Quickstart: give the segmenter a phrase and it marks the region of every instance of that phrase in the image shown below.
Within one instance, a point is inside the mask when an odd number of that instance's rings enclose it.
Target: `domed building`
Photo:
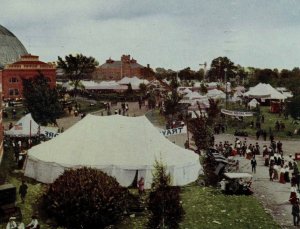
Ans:
[[[20,41],[14,34],[4,27],[0,25],[0,69],[3,69],[6,64],[9,64],[17,61],[22,55],[26,55],[27,53],[26,49]]]

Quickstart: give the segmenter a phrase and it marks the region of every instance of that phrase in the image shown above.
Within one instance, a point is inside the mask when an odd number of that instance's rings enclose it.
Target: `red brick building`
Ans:
[[[124,77],[133,77],[135,76],[139,78],[150,78],[154,76],[151,73],[149,65],[145,67],[139,64],[135,59],[131,58],[130,59],[130,55],[122,55],[121,60],[119,61],[113,60],[110,58],[103,64],[96,69],[93,75],[93,79],[96,80],[119,80],[123,78]]]
[[[49,83],[51,87],[56,87],[56,68],[54,65],[45,63],[39,60],[39,57],[30,54],[21,56],[20,60],[14,63],[6,65],[2,71],[0,71],[0,76],[2,84],[2,95],[4,99],[11,99],[22,98],[22,93],[23,89],[22,84],[22,78],[28,79],[38,75],[39,70],[43,75],[49,79]]]

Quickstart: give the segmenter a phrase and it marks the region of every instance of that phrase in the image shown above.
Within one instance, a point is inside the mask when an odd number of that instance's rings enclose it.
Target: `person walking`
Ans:
[[[25,202],[25,198],[27,193],[28,186],[26,185],[24,180],[22,180],[22,183],[19,188],[19,194],[21,198],[23,204]]]
[[[256,169],[257,163],[254,155],[252,159],[251,159],[252,173],[256,173]]]
[[[294,202],[292,206],[292,210],[293,220],[294,226],[298,226],[299,224],[299,206],[298,202]]]

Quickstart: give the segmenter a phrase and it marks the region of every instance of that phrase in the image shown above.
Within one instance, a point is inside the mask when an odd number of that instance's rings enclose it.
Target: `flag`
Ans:
[[[22,124],[23,123],[17,123],[19,124],[15,124],[14,128],[16,129],[14,130],[22,130],[23,129]]]

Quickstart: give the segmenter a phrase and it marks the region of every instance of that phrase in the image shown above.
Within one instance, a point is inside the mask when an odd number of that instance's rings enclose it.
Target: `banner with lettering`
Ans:
[[[182,126],[184,127],[173,128],[173,129],[160,130],[160,134],[161,132],[165,137],[174,135],[187,133],[187,129],[186,126]]]
[[[221,109],[221,113],[222,113],[226,115],[234,116],[247,117],[253,116],[253,114],[255,113],[251,112],[235,111],[223,109]]]

